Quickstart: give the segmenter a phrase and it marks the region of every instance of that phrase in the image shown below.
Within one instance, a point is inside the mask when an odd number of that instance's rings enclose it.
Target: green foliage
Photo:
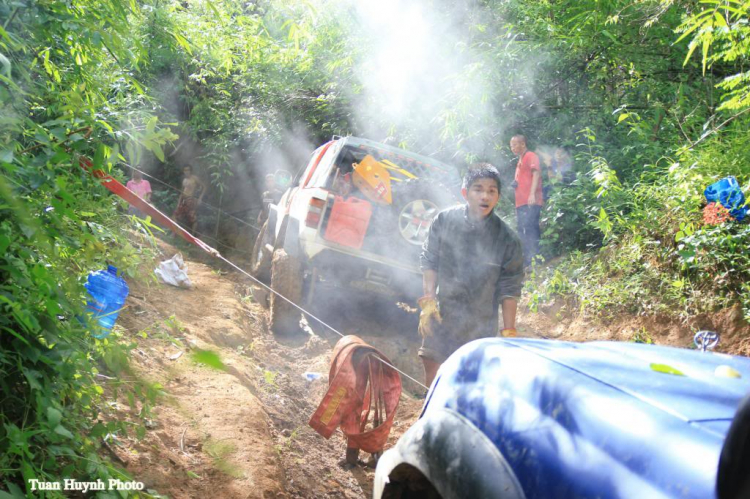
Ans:
[[[124,231],[132,220],[122,213],[122,202],[111,196],[80,167],[85,157],[91,159],[95,168],[111,169],[113,164],[143,146],[156,153],[174,135],[157,123],[145,107],[148,98],[133,73],[142,61],[141,43],[130,34],[129,20],[140,13],[135,3],[117,0],[82,0],[69,2],[0,2],[0,18],[5,19],[0,32],[0,117],[0,366],[0,488],[23,495],[31,478],[55,482],[65,476],[85,480],[129,477],[97,454],[105,436],[125,435],[130,427],[139,436],[145,431],[142,423],[161,388],[132,378],[127,366],[129,348],[116,332],[101,341],[92,336],[99,326],[86,317],[84,281],[88,273],[112,263],[132,277],[144,254],[127,242]],[[118,421],[103,399],[110,393],[132,399],[131,408],[140,405],[139,422]],[[117,377],[100,375],[101,370]]]
[[[694,4],[673,2],[633,3],[613,15],[607,6],[597,12],[582,13],[573,24],[581,30],[578,38],[593,36],[593,25],[617,32],[616,40],[594,39],[581,45],[588,47],[612,44],[619,47],[618,54],[608,53],[611,62],[619,60],[617,68],[629,68],[630,80],[619,79],[622,98],[612,112],[617,124],[602,127],[601,118],[591,117],[590,125],[579,134],[577,162],[578,178],[572,185],[555,188],[543,215],[543,249],[548,256],[601,247],[597,253],[572,253],[556,268],[577,284],[560,294],[586,312],[609,318],[622,313],[678,315],[682,317],[708,312],[740,303],[749,319],[746,281],[748,264],[743,247],[747,247],[747,225],[731,223],[716,227],[702,226],[703,189],[723,176],[735,175],[748,193],[750,170],[746,110],[747,86],[743,79],[747,50],[748,2],[716,0]],[[637,13],[648,14],[649,21],[637,31],[649,41],[634,51],[621,42],[634,32],[627,19]],[[659,62],[644,56],[643,51],[658,52],[665,40],[679,41],[691,39],[684,54],[678,49]],[[551,278],[541,270],[538,280],[528,286],[536,307],[550,298],[544,290]],[[628,99],[646,96],[650,106],[637,108]],[[703,62],[697,67],[689,61],[697,48],[701,48]],[[713,97],[715,77],[724,96]],[[612,93],[603,94],[590,85],[593,95],[607,99]],[[675,69],[676,55],[680,55],[682,69]],[[608,72],[610,82],[619,74]],[[688,7],[681,14],[674,7]],[[590,67],[599,62],[598,52]],[[723,114],[732,110],[740,111],[734,115]],[[658,33],[661,40],[651,38]]]
[[[218,354],[212,351],[208,350],[195,350],[192,355],[193,360],[197,363],[203,364],[211,368],[218,370],[226,370],[226,367]]]
[[[596,137],[593,131],[587,128],[579,132],[580,146],[586,148],[576,158],[579,164],[585,164],[576,179],[568,184],[555,184],[546,203],[541,222],[544,227],[542,245],[548,255],[577,249],[581,250],[595,248],[611,241],[628,228],[634,207],[631,191],[624,187],[615,170],[611,168],[606,159],[599,154],[603,148],[596,142]]]
[[[533,312],[538,312],[541,304],[550,301],[559,296],[564,297],[572,292],[575,284],[561,269],[556,268],[548,269],[545,273],[535,266],[529,283],[535,283],[529,287],[529,298],[528,307]],[[536,285],[535,281],[541,284]]]
[[[681,371],[671,366],[665,364],[651,363],[650,366],[651,370],[662,373],[667,374],[678,376],[686,376]]]
[[[225,442],[221,440],[215,440],[211,439],[202,444],[205,450],[212,459],[214,466],[219,470],[230,477],[239,478],[244,478],[244,473],[235,463],[231,462],[231,457],[236,451],[235,446],[231,443]]]
[[[87,0],[23,2],[0,0],[0,317],[0,471],[1,488],[23,492],[25,478],[122,476],[96,455],[102,437],[144,427],[134,423],[100,421],[107,412],[99,368],[119,376],[108,385],[145,419],[161,388],[132,379],[127,367],[129,346],[116,333],[101,342],[92,337],[83,317],[85,275],[111,261],[132,277],[143,255],[125,240],[122,232],[133,221],[122,215],[122,205],[79,167],[83,158],[118,177],[117,164],[164,163],[165,180],[175,182],[177,147],[184,147],[207,167],[214,194],[220,197],[238,180],[256,175],[256,162],[273,147],[295,149],[300,135],[317,145],[335,134],[353,133],[383,139],[450,161],[487,159],[508,172],[510,134],[525,131],[532,147],[565,145],[575,155],[575,180],[554,186],[543,215],[543,247],[546,257],[564,256],[556,268],[537,267],[527,288],[533,310],[558,297],[585,313],[607,318],[623,313],[689,315],[739,303],[750,319],[749,225],[702,226],[702,188],[725,175],[735,175],[747,190],[750,181],[749,86],[747,69],[749,2],[742,0],[673,1],[571,0],[533,2],[490,0],[458,8],[447,2],[431,3],[426,22],[456,29],[430,37],[430,52],[400,60],[404,47],[384,58],[382,44],[417,36],[418,31],[380,33],[366,28],[361,1],[333,0],[314,2],[183,2],[175,0]],[[153,197],[156,204],[170,212],[178,194],[160,189]],[[225,367],[215,353],[198,351],[195,360],[218,369]],[[511,192],[503,192],[503,214],[512,214]],[[181,329],[177,321],[168,321],[171,342]],[[403,102],[383,89],[402,87]],[[266,385],[276,387],[276,373],[265,372]],[[412,11],[388,17],[389,26]]]
[[[549,225],[545,228],[545,237],[559,245],[547,244],[547,251],[561,248],[564,241],[574,248],[576,241],[554,237],[555,230],[565,222],[565,216],[577,216],[599,235],[602,245],[598,252],[572,253],[553,271],[575,279],[576,285],[555,293],[573,301],[585,312],[608,318],[621,314],[664,314],[684,317],[713,311],[740,303],[749,319],[747,286],[749,262],[746,250],[750,235],[747,224],[727,223],[717,226],[704,226],[702,220],[703,188],[726,175],[735,175],[749,187],[746,179],[750,178],[746,134],[737,133],[746,129],[746,123],[738,123],[723,132],[723,136],[708,140],[698,149],[676,151],[680,161],[662,160],[663,166],[650,166],[641,174],[641,181],[626,188],[605,168],[591,166],[592,184],[583,189],[575,183],[552,198],[546,211]],[[551,299],[549,276],[539,269],[539,277],[528,286],[535,307]],[[553,209],[562,214],[556,221],[548,218]],[[601,193],[605,187],[610,194],[593,198],[594,189]],[[584,203],[577,206],[574,195]]]
[[[4,487],[21,486],[31,478],[54,481],[63,476],[94,479],[127,478],[124,473],[113,468],[96,454],[104,435],[127,432],[128,424],[111,420],[107,423],[97,420],[108,412],[103,400],[104,389],[98,376],[100,369],[118,376],[113,384],[116,398],[121,377],[127,375],[127,346],[120,346],[117,333],[101,341],[92,336],[98,326],[86,319],[84,282],[86,273],[112,262],[130,274],[142,256],[119,235],[127,218],[116,213],[117,203],[107,202],[97,186],[89,178],[73,169],[70,160],[53,163],[51,159],[62,154],[39,154],[34,158],[46,160],[41,168],[18,157],[11,175],[7,171],[0,179],[0,190],[6,202],[0,207],[0,245],[3,249],[0,267],[0,389],[4,408],[0,416],[0,467],[3,471]],[[124,393],[142,400],[144,419],[156,393],[150,385],[132,382],[124,387]],[[27,178],[39,178],[39,185],[32,191],[23,185]]]
[[[750,27],[748,23],[750,16],[750,2],[741,0],[700,0],[702,9],[688,18],[679,28],[682,33],[678,41],[691,37],[685,63],[689,60],[696,50],[700,47],[703,73],[709,68],[716,68],[723,78],[716,86],[725,92],[720,109],[736,110],[749,108],[750,104],[750,71],[745,70],[750,52]]]
[[[650,334],[645,327],[642,327],[633,334],[630,340],[635,343],[653,344],[653,340]]]
[[[582,175],[569,185],[560,185],[553,189],[550,197],[546,202],[541,218],[542,231],[541,248],[545,254],[552,255],[577,249],[587,249],[600,246],[604,236],[591,222],[601,213],[601,207],[594,194],[595,187],[590,176]]]
[[[278,387],[276,380],[278,373],[273,371],[267,370],[263,370],[263,374],[265,385],[271,390],[275,391]]]
[[[234,1],[197,3],[187,6],[175,1],[146,1],[145,14],[135,19],[133,30],[141,35],[150,66],[146,74],[154,90],[153,95],[165,105],[159,112],[168,120],[175,120],[196,149],[196,159],[206,167],[215,191],[221,194],[238,174],[247,174],[245,161],[268,151],[270,145],[280,145],[296,121],[309,125],[310,133],[319,135],[321,140],[331,135],[329,121],[335,119],[325,97],[324,67],[312,65],[309,44],[314,35],[314,14],[309,5],[295,6],[272,3],[261,8],[245,2]],[[166,158],[169,168],[178,172],[179,168]],[[326,130],[315,130],[325,123]]]
[[[681,267],[684,274],[700,284],[703,291],[708,294],[715,293],[727,298],[729,302],[736,300],[742,304],[746,317],[750,318],[747,311],[750,306],[750,296],[747,292],[747,283],[750,279],[750,256],[746,251],[750,244],[750,226],[730,223],[726,223],[716,226],[701,227],[692,234],[681,239],[678,245]],[[700,276],[711,276],[710,281],[701,279]]]

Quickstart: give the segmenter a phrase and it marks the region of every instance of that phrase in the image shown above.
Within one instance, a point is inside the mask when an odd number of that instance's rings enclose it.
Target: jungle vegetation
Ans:
[[[0,498],[25,496],[29,478],[54,480],[64,476],[87,480],[125,477],[101,452],[104,443],[120,434],[144,432],[143,422],[162,387],[129,378],[127,360],[131,344],[116,332],[104,339],[95,339],[84,317],[86,275],[110,262],[132,276],[139,261],[149,258],[148,247],[136,244],[126,234],[157,229],[126,215],[122,202],[108,194],[80,165],[82,158],[124,180],[130,166],[148,165],[162,178],[175,183],[187,155],[211,186],[208,200],[221,204],[223,196],[257,197],[268,158],[302,158],[330,136],[352,134],[391,142],[464,168],[476,159],[490,161],[509,173],[512,159],[507,145],[514,132],[528,135],[531,148],[564,146],[574,158],[575,180],[554,190],[544,211],[544,255],[557,263],[538,266],[528,290],[532,307],[557,295],[573,301],[579,312],[606,318],[616,314],[663,314],[681,317],[738,306],[750,320],[750,226],[745,223],[704,224],[702,216],[704,187],[725,176],[735,175],[746,192],[750,186],[750,0],[480,0],[455,3],[442,0],[366,2],[350,0],[261,0],[0,0],[0,357]],[[112,421],[104,395],[102,371],[126,380],[115,387],[141,408],[141,421]],[[170,213],[177,195],[166,191],[155,193],[156,203]],[[512,218],[508,188],[500,211]]]

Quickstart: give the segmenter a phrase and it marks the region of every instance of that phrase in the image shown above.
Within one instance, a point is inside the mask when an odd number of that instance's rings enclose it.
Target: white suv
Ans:
[[[438,211],[457,202],[461,179],[455,169],[439,161],[361,138],[336,138],[318,148],[278,203],[270,205],[269,215],[255,242],[251,269],[256,277],[271,282],[272,288],[296,303],[308,305],[322,282],[339,287],[348,287],[392,297],[396,300],[413,301],[421,295],[421,276],[418,259],[430,222]],[[270,301],[272,331],[277,333],[293,331],[299,327],[299,315],[295,308],[272,294]],[[360,165],[375,164],[388,171],[371,190],[363,184]]]

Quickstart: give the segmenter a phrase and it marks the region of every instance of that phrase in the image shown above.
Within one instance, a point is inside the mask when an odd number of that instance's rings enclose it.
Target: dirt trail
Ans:
[[[190,263],[190,277],[194,284],[194,290],[183,290],[143,280],[131,283],[131,293],[119,323],[139,345],[133,358],[136,370],[145,378],[163,384],[167,397],[154,411],[154,427],[142,441],[125,446],[123,457],[130,472],[149,487],[172,497],[260,497],[277,495],[284,490],[284,473],[278,454],[274,451],[269,419],[257,397],[258,390],[252,379],[252,368],[236,348],[249,343],[240,327],[242,311],[235,296],[233,283],[221,277],[204,264]],[[191,361],[188,347],[217,350],[217,345],[223,346],[218,352],[228,369],[224,372],[198,365]],[[145,339],[137,336],[142,330],[149,336]]]
[[[355,498],[370,497],[374,470],[362,464],[350,469],[343,462],[345,443],[339,431],[327,442],[306,424],[326,390],[331,349],[339,337],[316,324],[312,324],[313,335],[277,339],[267,330],[267,311],[253,300],[248,280],[239,273],[221,271],[185,257],[194,289],[186,290],[156,283],[151,278],[153,268],[143,266],[141,280],[130,280],[130,297],[117,322],[127,339],[138,343],[131,360],[138,375],[162,385],[166,394],[153,411],[153,421],[143,439],[121,438],[111,448],[130,473],[148,487],[172,498],[337,497]],[[405,313],[395,318],[403,323],[394,327],[394,316],[381,315],[375,305],[366,318],[353,321],[352,307],[344,305],[331,321],[346,334],[356,334],[377,347],[412,374],[420,375],[414,360],[417,348],[414,319]],[[417,417],[423,400],[413,395],[420,389],[407,381],[389,443],[390,447]],[[192,354],[199,349],[216,351],[226,368],[217,370],[195,362]],[[165,243],[158,243],[165,259],[178,251]],[[306,381],[305,372],[322,373],[318,380]],[[120,401],[123,412],[128,402]]]

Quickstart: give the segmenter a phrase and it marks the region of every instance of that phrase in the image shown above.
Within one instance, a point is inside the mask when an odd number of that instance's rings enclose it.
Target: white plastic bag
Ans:
[[[187,274],[187,266],[184,262],[182,255],[178,253],[170,259],[161,262],[155,270],[155,273],[160,279],[164,283],[179,287],[188,288],[188,289],[192,288],[192,284]]]

